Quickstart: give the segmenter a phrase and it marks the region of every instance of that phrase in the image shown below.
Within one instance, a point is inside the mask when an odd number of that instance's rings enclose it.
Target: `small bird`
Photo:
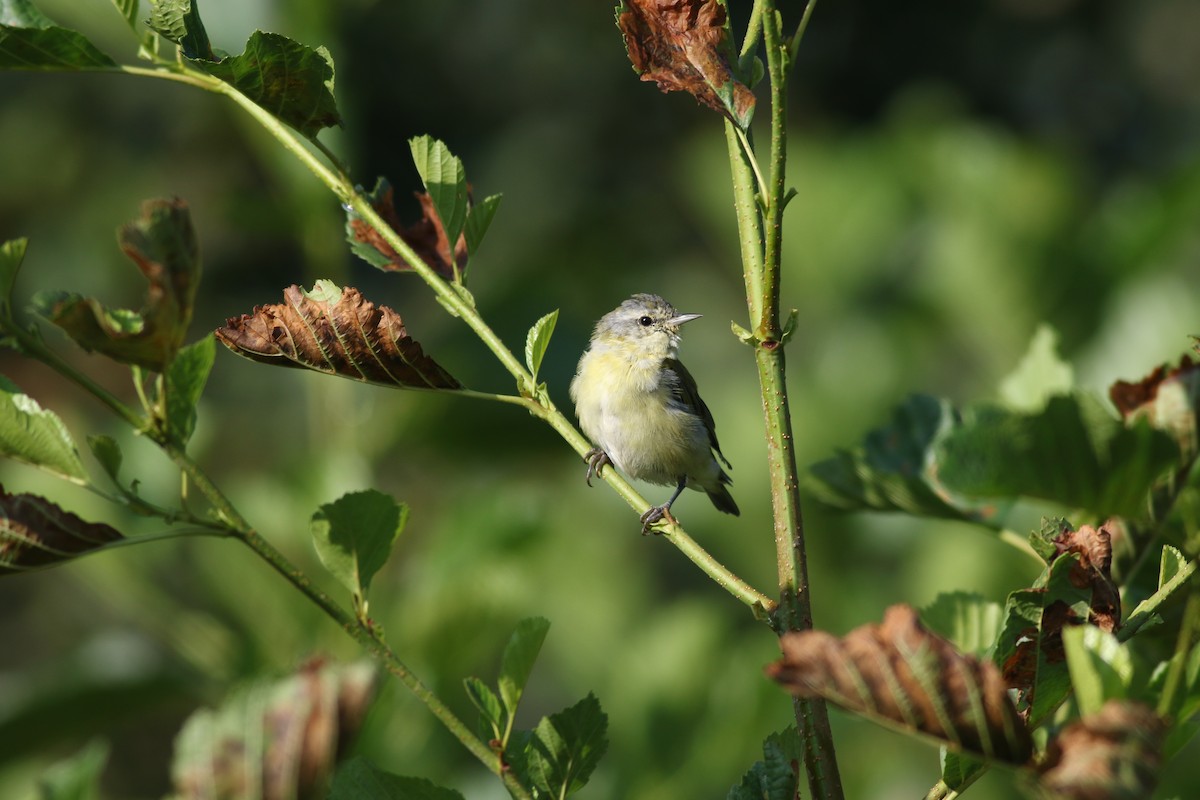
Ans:
[[[680,326],[702,315],[680,314],[659,295],[637,293],[598,321],[588,347],[581,358],[569,391],[583,430],[596,446],[588,455],[587,484],[607,464],[613,464],[629,477],[660,485],[677,485],[674,493],[665,504],[651,508],[641,518],[643,535],[662,518],[674,522],[669,510],[686,486],[706,492],[717,510],[737,516],[740,512],[727,487],[731,480],[716,459],[731,467],[720,451],[712,415],[700,396],[694,378],[677,358]]]

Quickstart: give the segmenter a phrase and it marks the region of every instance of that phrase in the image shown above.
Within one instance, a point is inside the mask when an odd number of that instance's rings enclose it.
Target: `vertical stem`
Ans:
[[[810,629],[812,625],[798,480],[786,379],[786,366],[779,320],[779,276],[781,257],[782,218],[786,184],[786,91],[789,54],[781,36],[779,15],[771,2],[760,10],[763,40],[766,49],[770,91],[770,168],[764,195],[752,206],[753,171],[749,159],[727,126],[736,208],[741,236],[750,319],[754,327],[755,360],[760,380],[770,474],[780,602],[770,621],[778,634]],[[803,745],[810,792],[816,799],[841,800],[842,790],[825,701],[795,698],[794,709]]]

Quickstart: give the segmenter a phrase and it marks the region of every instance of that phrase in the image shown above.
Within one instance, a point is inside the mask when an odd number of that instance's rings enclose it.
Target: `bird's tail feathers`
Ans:
[[[740,516],[740,511],[728,489],[725,484],[728,482],[728,477],[722,473],[723,480],[718,484],[716,488],[706,488],[705,491],[715,507],[720,511],[735,516]]]

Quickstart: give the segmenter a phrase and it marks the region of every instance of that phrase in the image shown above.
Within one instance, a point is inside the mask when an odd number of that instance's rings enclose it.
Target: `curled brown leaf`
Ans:
[[[644,81],[654,81],[663,92],[686,91],[702,103],[728,116],[743,129],[748,127],[755,105],[754,93],[734,77],[728,61],[729,46],[724,4],[715,0],[624,0],[619,7],[617,21],[633,66]]]
[[[1185,454],[1195,453],[1198,446],[1198,429],[1200,425],[1200,366],[1185,354],[1178,367],[1160,366],[1139,382],[1116,381],[1109,389],[1110,398],[1127,423],[1144,417],[1153,426],[1172,434]]]
[[[1053,541],[1057,552],[1051,561],[1067,553],[1077,553],[1080,557],[1077,565],[1070,573],[1071,583],[1081,589],[1090,587],[1092,594],[1088,621],[1108,632],[1113,632],[1119,627],[1121,618],[1120,596],[1116,585],[1111,576],[1112,548],[1110,526],[1115,526],[1117,521],[1111,521],[1097,528],[1086,524],[1073,531],[1066,525]]]
[[[863,625],[840,639],[822,631],[791,632],[782,636],[783,659],[767,667],[767,674],[797,696],[819,696],[850,711],[932,736],[955,749],[1021,765],[1033,752],[1029,732],[1010,701],[1003,678],[995,665],[958,651],[951,643],[922,627],[913,608],[899,604],[888,609],[881,625]]]
[[[1139,703],[1120,700],[1110,700],[1100,710],[1069,725],[1048,742],[1045,758],[1038,767],[1041,788],[1051,797],[1063,800],[1141,800],[1153,795],[1158,776],[1163,741],[1167,728],[1165,722],[1149,708]]]
[[[454,279],[456,265],[460,276],[465,271],[468,259],[468,249],[465,235],[460,235],[451,255],[451,248],[442,222],[436,211],[432,198],[427,192],[414,192],[422,211],[422,218],[411,225],[405,225],[395,208],[393,187],[382,177],[368,197],[373,208],[417,255],[437,273],[448,280]],[[347,235],[355,253],[380,269],[387,271],[410,271],[414,269],[380,234],[365,221],[352,214],[347,220]]]
[[[391,308],[370,303],[353,287],[340,288],[326,281],[318,281],[311,293],[293,285],[284,291],[285,303],[255,307],[253,313],[230,319],[214,335],[234,353],[262,363],[303,368],[377,384],[410,388],[456,390],[463,386],[423,351],[419,343],[409,336],[400,316]]]
[[[124,538],[118,531],[103,523],[88,523],[44,498],[29,494],[9,494],[0,485],[0,575],[49,567],[96,549],[106,544]]]

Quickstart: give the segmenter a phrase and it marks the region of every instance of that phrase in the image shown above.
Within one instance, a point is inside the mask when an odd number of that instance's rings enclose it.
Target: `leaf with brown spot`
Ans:
[[[1098,529],[1088,525],[1081,526],[1077,531],[1066,527],[1053,540],[1057,553],[1055,559],[1066,553],[1077,553],[1080,557],[1078,563],[1071,568],[1070,577],[1072,584],[1081,589],[1091,588],[1090,612],[1087,621],[1108,632],[1115,632],[1120,625],[1121,611],[1119,591],[1111,576],[1112,545],[1109,526],[1118,523],[1110,521]]]
[[[1185,354],[1177,367],[1160,366],[1138,382],[1117,381],[1109,388],[1109,397],[1128,424],[1144,416],[1153,427],[1172,433],[1184,454],[1195,454],[1198,448],[1198,428],[1200,424],[1200,366]]]
[[[1123,700],[1110,700],[1096,713],[1085,717],[1067,726],[1048,743],[1045,757],[1038,767],[1040,788],[1057,800],[1142,800],[1154,794],[1162,758],[1162,747],[1167,728],[1165,723],[1154,711],[1142,704]]]
[[[39,496],[28,494],[8,494],[0,485],[0,575],[50,567],[100,548],[109,543],[122,539],[122,535],[110,526],[100,523],[89,523]]]
[[[142,207],[142,216],[118,229],[118,240],[122,250],[138,267],[149,283],[145,305],[139,312],[120,309],[108,309],[97,300],[70,293],[41,293],[33,299],[37,312],[62,329],[85,350],[99,352],[119,362],[162,372],[182,345],[191,319],[200,270],[198,246],[186,203],[178,198],[145,201]]]
[[[429,194],[425,192],[414,193],[421,206],[422,218],[409,227],[399,219],[394,202],[394,190],[386,179],[381,177],[367,197],[373,208],[417,255],[436,272],[448,281],[455,278],[448,238]],[[376,230],[352,212],[347,215],[346,238],[355,254],[374,266],[385,271],[412,271],[413,267],[397,253]],[[466,233],[460,235],[454,249],[453,257],[460,275],[465,271],[469,257]]]
[[[755,97],[750,89],[735,78],[729,64],[731,50],[725,25],[726,15],[724,4],[715,0],[622,0],[617,7],[617,23],[623,35],[627,51],[634,68],[644,81],[654,81],[663,92],[687,91],[701,103],[727,116],[743,129],[748,128],[755,106]]]
[[[294,285],[284,291],[285,303],[255,307],[254,313],[231,319],[214,333],[222,343],[237,354],[262,363],[302,368],[376,384],[406,388],[453,390],[461,389],[462,385],[431,358],[425,355],[419,343],[409,336],[400,316],[391,308],[370,303],[353,287],[340,288],[328,281],[320,280],[309,293]]]
[[[797,696],[819,696],[837,705],[881,723],[923,733],[956,750],[1017,764],[1025,763],[1033,750],[1029,732],[1013,707],[999,669],[993,664],[963,653],[946,640],[923,628],[913,608],[897,604],[886,611],[883,623],[863,625],[840,639],[821,631],[788,632],[781,639],[783,658],[767,668],[767,674]]]

